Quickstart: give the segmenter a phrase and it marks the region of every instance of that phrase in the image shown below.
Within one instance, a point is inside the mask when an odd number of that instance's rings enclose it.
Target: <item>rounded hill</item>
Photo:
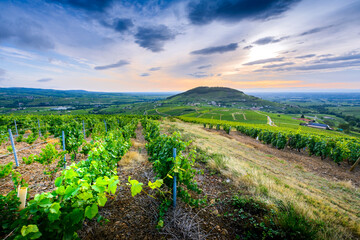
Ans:
[[[257,97],[251,96],[246,94],[241,91],[235,89],[223,87],[197,87],[187,91],[167,98],[164,102],[169,103],[175,104],[198,105],[208,105],[230,107],[244,107],[248,108],[255,107],[279,107],[279,104],[261,99]]]

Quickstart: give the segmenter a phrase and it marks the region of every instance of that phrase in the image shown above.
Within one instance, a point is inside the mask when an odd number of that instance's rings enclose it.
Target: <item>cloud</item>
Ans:
[[[298,70],[303,71],[314,70],[318,70],[333,69],[340,68],[355,67],[359,67],[360,65],[360,59],[358,60],[349,61],[336,63],[317,64],[306,66],[290,67],[282,69],[279,69],[279,71],[285,71]]]
[[[247,50],[248,50],[254,47],[251,45],[247,45],[249,46],[246,46],[242,49]]]
[[[198,50],[191,52],[191,54],[202,55],[207,55],[219,53],[221,54],[230,51],[234,51],[238,48],[238,44],[236,43],[229,43],[231,44],[220,46],[210,47]]]
[[[135,43],[139,44],[142,47],[152,51],[153,52],[159,52],[164,50],[163,47],[166,41],[173,40],[175,37],[177,35],[166,26],[164,25],[156,25],[158,26],[142,27],[138,27],[137,32],[134,37],[136,38]]]
[[[195,78],[200,78],[211,77],[214,75],[212,74],[208,74],[205,72],[194,72],[196,73],[187,74]]]
[[[328,25],[330,26],[319,27],[311,29],[300,34],[299,36],[303,36],[317,33],[332,27],[334,25]]]
[[[258,41],[253,42],[255,43],[253,44],[264,45],[272,43],[276,43],[286,39],[289,38],[288,36],[276,39],[276,38],[269,36],[270,37],[266,37],[256,40]]]
[[[154,68],[150,68],[149,71],[157,71],[161,69],[161,67],[152,67]]]
[[[49,82],[53,80],[52,78],[45,78],[37,80],[37,82]]]
[[[47,36],[43,34],[41,25],[29,19],[20,18],[13,22],[6,21],[0,17],[0,42],[6,40],[11,42],[19,46],[40,50],[46,50],[54,48],[54,44],[51,39]]]
[[[263,66],[263,68],[273,68],[285,66],[289,65],[293,65],[295,63],[291,62],[287,62],[289,63],[275,64]]]
[[[345,55],[336,57],[324,58],[320,60],[321,62],[328,61],[344,61],[355,60],[360,59],[360,54],[349,54]]]
[[[208,65],[203,65],[198,67],[197,69],[204,69],[209,68],[213,65],[210,64]]]
[[[317,56],[319,57],[329,57],[334,55],[332,54],[324,54],[322,55]]]
[[[245,19],[256,20],[266,20],[280,15],[286,11],[296,3],[301,0],[286,0],[288,1],[280,0],[215,0],[211,1],[207,0],[199,0],[190,2],[187,7],[188,13],[188,17],[191,23],[197,25],[201,25],[208,24],[216,20],[228,22],[235,22],[240,21]]]
[[[143,73],[139,75],[142,77],[146,77],[151,75],[148,73]]]
[[[316,56],[316,54],[307,54],[309,55],[304,55],[296,57],[295,58],[299,59],[310,58]]]
[[[57,3],[63,5],[68,5],[75,8],[85,10],[91,12],[104,12],[107,8],[111,6],[113,2],[113,0],[85,0],[87,1],[81,0],[46,0],[49,2]]]
[[[103,70],[108,69],[115,68],[130,64],[131,63],[125,60],[121,60],[117,62],[118,63],[112,64],[101,66],[97,66],[93,68],[96,70]]]
[[[285,59],[282,57],[278,58],[271,58],[259,60],[250,62],[243,64],[244,65],[254,65],[267,63],[272,62],[282,61]]]
[[[113,29],[118,32],[122,33],[127,31],[134,26],[134,24],[132,20],[128,18],[115,18],[112,24],[109,24],[105,22],[102,22],[104,26],[109,27]]]
[[[0,68],[0,76],[4,76],[6,73],[6,71],[4,69]]]
[[[286,51],[281,54],[286,54],[290,53],[297,52],[297,50],[293,50],[289,51]]]

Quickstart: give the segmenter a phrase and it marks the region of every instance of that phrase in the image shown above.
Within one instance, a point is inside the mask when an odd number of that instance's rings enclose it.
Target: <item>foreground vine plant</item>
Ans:
[[[39,238],[48,239],[78,239],[76,231],[82,228],[85,219],[95,219],[98,221],[106,220],[99,214],[99,207],[103,207],[106,203],[109,196],[115,194],[119,182],[117,174],[117,163],[128,150],[131,144],[130,139],[137,125],[137,121],[131,120],[127,122],[128,127],[121,129],[114,129],[103,135],[102,139],[90,145],[92,149],[88,151],[88,160],[74,163],[61,173],[60,177],[55,180],[55,185],[56,189],[50,192],[35,195],[34,199],[28,202],[27,207],[19,212],[16,211],[18,205],[16,196],[12,193],[7,196],[7,198],[0,202],[8,205],[7,210],[12,211],[12,222],[9,222],[4,231],[12,232],[10,239],[35,239]],[[46,162],[51,162],[54,160],[46,154],[56,150],[52,144],[43,151],[43,156],[36,156]],[[3,175],[7,174],[9,166],[3,167]],[[21,180],[15,180],[14,185],[21,185]]]
[[[206,197],[202,198],[195,198],[189,191],[198,194],[202,192],[194,178],[197,173],[203,173],[193,168],[195,161],[195,152],[191,150],[186,157],[181,153],[189,146],[190,142],[183,142],[180,137],[180,133],[175,133],[169,136],[160,133],[159,123],[151,120],[143,119],[141,122],[143,126],[145,139],[149,142],[145,145],[150,156],[148,161],[152,162],[154,170],[156,174],[156,180],[153,184],[150,180],[147,186],[151,189],[157,189],[158,191],[157,198],[161,200],[159,211],[158,227],[162,227],[164,223],[163,218],[171,205],[172,201],[173,176],[176,174],[178,183],[178,196],[186,203],[196,207],[206,204]],[[140,193],[143,189],[144,184],[129,178],[129,182],[131,186],[132,195],[134,196]],[[173,159],[173,149],[176,148],[178,153],[177,157]]]

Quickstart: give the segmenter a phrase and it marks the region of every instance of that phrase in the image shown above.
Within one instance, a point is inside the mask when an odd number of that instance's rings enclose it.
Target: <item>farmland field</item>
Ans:
[[[19,212],[6,208],[2,210],[7,217],[1,234],[9,233],[14,226],[21,226],[13,231],[14,236],[21,235],[20,231],[37,225],[35,233],[39,235],[63,234],[75,234],[85,239],[118,238],[112,233],[126,230],[129,238],[170,236],[179,230],[179,226],[174,224],[170,217],[178,213],[186,221],[196,220],[185,232],[201,238],[211,233],[214,238],[229,239],[241,237],[256,239],[269,231],[281,238],[294,234],[294,227],[286,224],[290,217],[295,222],[304,221],[298,237],[305,235],[310,239],[332,239],[353,238],[360,234],[358,210],[360,197],[358,190],[360,170],[348,173],[349,166],[345,158],[351,156],[341,150],[347,147],[356,158],[359,154],[351,146],[359,141],[341,133],[329,132],[298,126],[296,135],[292,135],[293,128],[269,126],[264,119],[270,115],[278,125],[295,121],[289,116],[262,113],[258,111],[234,109],[194,109],[198,117],[178,117],[190,123],[175,120],[161,120],[159,116],[91,115],[57,116],[25,115],[1,116],[1,179],[3,203],[17,206],[17,200],[12,197],[18,185],[28,188],[28,200],[23,211]],[[335,145],[340,153],[325,155],[325,161],[320,159],[320,155],[310,156],[303,148],[312,148],[307,142],[297,152],[298,142],[291,143],[291,136],[297,136],[299,144],[316,132],[327,138],[332,137],[349,145]],[[274,131],[288,134],[289,147],[279,148],[280,135],[276,134],[277,143],[269,142],[259,133],[261,143],[244,134],[255,126],[265,132]],[[179,194],[176,211],[172,206],[173,175],[177,178]],[[14,137],[19,166],[15,168],[15,157],[6,128],[19,135]],[[205,128],[197,123],[221,124],[219,130]],[[188,108],[167,109],[161,114],[186,112]],[[81,219],[70,221],[67,216],[75,210]],[[94,218],[107,218],[109,223],[98,225],[94,222]],[[235,128],[225,134],[227,124]],[[92,237],[85,233],[90,229],[94,229]],[[247,212],[237,215],[238,211],[245,208]],[[174,147],[178,157],[172,159]],[[140,223],[143,231],[135,231]],[[329,172],[325,175],[319,168]],[[219,120],[220,116],[230,120]],[[29,216],[37,216],[29,221]],[[71,229],[66,224],[74,224]],[[333,161],[340,162],[340,167]],[[320,145],[325,149],[328,145]]]

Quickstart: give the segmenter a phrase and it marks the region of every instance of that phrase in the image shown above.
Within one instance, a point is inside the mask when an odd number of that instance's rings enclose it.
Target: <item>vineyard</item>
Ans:
[[[55,190],[35,195],[20,212],[16,211],[19,203],[18,193],[20,189],[29,185],[17,170],[12,168],[13,162],[2,165],[0,171],[0,177],[5,178],[10,174],[14,185],[14,189],[1,198],[1,213],[3,217],[1,224],[1,235],[9,233],[17,239],[36,239],[41,237],[51,239],[71,239],[76,237],[76,231],[81,228],[85,218],[92,219],[96,217],[99,222],[103,219],[98,213],[98,208],[105,205],[109,196],[115,194],[118,182],[116,169],[117,163],[127,151],[131,145],[130,138],[134,136],[134,131],[137,125],[138,119],[131,117],[107,118],[103,122],[101,117],[71,117],[67,116],[57,117],[45,117],[35,122],[30,116],[21,118],[17,117],[16,131],[18,131],[17,142],[25,141],[31,145],[40,135],[45,142],[51,134],[54,138],[60,137],[63,151],[58,150],[53,143],[48,143],[38,156],[31,155],[23,158],[22,164],[30,165],[36,162],[46,166],[44,173],[54,180]],[[13,127],[13,118],[2,117],[2,144],[11,136],[5,136],[5,129]],[[66,159],[62,160],[65,154],[70,155],[72,164],[66,167]],[[80,149],[82,154],[86,156],[86,160],[76,161]],[[85,139],[89,134],[93,138],[89,143]],[[59,170],[64,169],[55,180],[54,178]],[[49,166],[56,161],[55,167]]]
[[[340,136],[329,134],[326,132],[319,133],[307,132],[303,132],[302,129],[294,130],[283,128],[250,124],[245,124],[214,120],[183,117],[178,117],[183,121],[202,124],[206,127],[220,129],[221,126],[225,132],[230,133],[231,127],[241,133],[256,139],[266,144],[270,144],[278,149],[290,148],[299,151],[305,151],[310,155],[321,156],[321,159],[330,158],[337,163],[346,161],[350,164],[354,164],[360,157],[360,142],[359,138],[347,136]]]
[[[91,226],[100,229],[99,236],[105,234],[102,226],[110,225],[117,228],[116,223],[120,220],[114,220],[105,210],[115,207],[120,197],[128,195],[135,206],[128,207],[137,211],[136,205],[142,206],[144,199],[150,199],[152,208],[156,209],[153,216],[148,217],[157,239],[163,239],[163,234],[171,239],[175,233],[185,239],[227,239],[231,238],[262,239],[311,239],[326,235],[320,230],[323,223],[316,222],[313,218],[306,219],[304,213],[295,209],[293,203],[287,199],[277,200],[272,204],[268,204],[268,200],[255,197],[251,188],[258,189],[257,185],[238,183],[238,174],[233,167],[234,176],[222,176],[223,171],[230,171],[223,155],[209,152],[184,135],[184,130],[169,130],[158,116],[93,115],[55,116],[28,116],[4,116],[0,117],[1,145],[0,183],[2,186],[0,198],[1,215],[0,236],[9,239],[94,239],[83,233]],[[207,128],[222,129],[229,133],[233,129],[279,149],[289,148],[325,158],[329,157],[336,162],[347,161],[352,164],[360,156],[358,139],[318,135],[275,128],[205,119],[180,117],[184,122],[201,123]],[[147,162],[140,165],[143,170],[145,165],[149,175],[146,179],[140,174],[122,169],[130,149],[135,149],[134,140],[139,134],[144,136],[144,149],[138,148],[139,152],[146,151]],[[358,234],[358,227],[354,221],[338,223],[343,227],[351,229],[352,234]],[[136,216],[147,214],[142,210],[134,213],[134,221],[138,221]],[[120,237],[107,232],[108,239],[132,237]],[[34,169],[38,171],[29,179],[26,175]],[[39,188],[34,179],[41,182],[47,188]],[[291,225],[289,221],[301,222],[301,226]],[[266,193],[266,198],[272,194]],[[336,233],[345,235],[350,233]]]

